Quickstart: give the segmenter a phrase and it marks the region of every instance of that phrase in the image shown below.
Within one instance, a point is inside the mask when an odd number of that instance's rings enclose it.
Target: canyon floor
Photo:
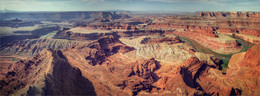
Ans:
[[[143,96],[178,95],[218,95],[222,96],[233,95],[241,95],[260,96],[260,12],[198,12],[190,14],[137,14],[129,12],[120,11],[118,12],[47,12],[15,13],[11,14],[5,13],[0,13],[0,74],[1,90],[0,95],[6,96],[29,95],[76,95],[105,96],[109,95],[116,96],[132,96],[139,95]]]

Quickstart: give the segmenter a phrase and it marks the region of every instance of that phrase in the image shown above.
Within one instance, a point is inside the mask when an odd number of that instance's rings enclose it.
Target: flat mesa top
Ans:
[[[84,27],[74,27],[76,28],[71,28],[69,31],[77,33],[108,33],[111,31],[109,30],[104,30],[96,29],[92,29]]]

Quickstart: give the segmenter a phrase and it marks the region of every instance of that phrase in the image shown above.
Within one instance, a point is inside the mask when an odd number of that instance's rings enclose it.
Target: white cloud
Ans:
[[[247,3],[260,2],[259,0],[143,0],[146,1],[150,1],[165,2],[203,2],[207,3],[205,2],[218,3],[231,3],[229,2],[236,3]]]

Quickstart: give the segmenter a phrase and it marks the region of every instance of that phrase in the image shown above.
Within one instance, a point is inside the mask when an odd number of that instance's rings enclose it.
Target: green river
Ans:
[[[208,54],[212,54],[224,63],[222,65],[223,68],[227,68],[228,63],[233,54],[221,54],[213,51],[208,48],[205,47],[199,44],[199,43],[192,39],[185,37],[178,36],[181,38],[181,39],[189,43],[194,47],[196,51]],[[251,43],[240,38],[235,36],[236,35],[231,35],[233,36],[229,36],[237,40],[238,43],[241,44],[242,48],[240,52],[238,52],[238,53],[247,51],[248,49],[254,45],[254,44]],[[236,54],[235,52],[234,54]]]

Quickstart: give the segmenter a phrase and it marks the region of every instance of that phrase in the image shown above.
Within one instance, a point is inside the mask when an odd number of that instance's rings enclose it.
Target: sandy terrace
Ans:
[[[85,27],[74,27],[76,28],[72,28],[68,31],[71,31],[77,33],[107,33],[115,31],[123,32],[124,31],[129,31],[125,29],[116,29],[108,30],[96,29],[92,29]]]
[[[105,33],[112,32],[110,30],[106,30],[94,29],[89,29],[85,27],[76,27],[69,30],[70,31],[77,33]]]
[[[218,34],[218,38],[210,38],[211,40],[221,43],[231,43],[234,42],[232,43],[236,42],[236,39],[230,37],[224,34]]]
[[[241,36],[254,39],[260,40],[260,37],[253,36],[251,35],[240,34],[236,34],[234,35]]]

